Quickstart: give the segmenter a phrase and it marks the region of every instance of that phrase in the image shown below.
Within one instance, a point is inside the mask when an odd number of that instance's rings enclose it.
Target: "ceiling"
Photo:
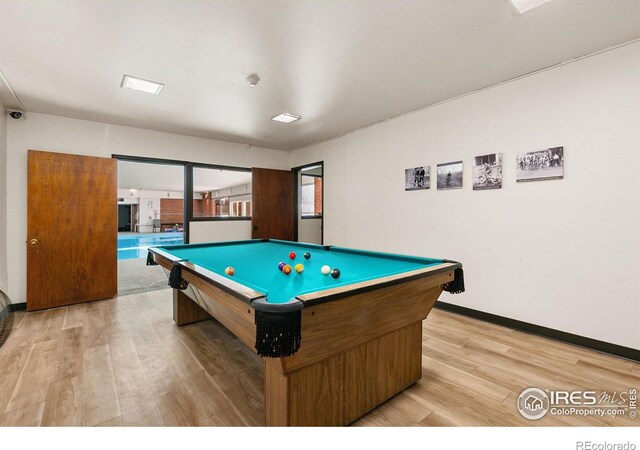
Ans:
[[[622,43],[640,38],[640,0],[554,0],[521,16],[514,15],[506,0],[136,0],[0,0],[0,69],[27,110],[32,111],[284,149],[294,149],[534,71]],[[124,73],[166,83],[159,97],[118,87]],[[302,115],[301,120],[289,125],[267,120],[282,111]],[[244,78],[255,71],[262,80],[257,88],[250,88]],[[9,106],[18,106],[5,91],[2,97]]]
[[[118,188],[123,189],[170,191],[184,191],[184,167],[176,165],[167,165],[143,163],[124,161],[118,161]],[[194,192],[212,191],[250,184],[251,180],[251,172],[245,172],[203,168],[194,168]]]

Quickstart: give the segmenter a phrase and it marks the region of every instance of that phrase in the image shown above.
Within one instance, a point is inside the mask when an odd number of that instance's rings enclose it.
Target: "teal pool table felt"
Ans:
[[[157,248],[182,260],[186,260],[203,268],[265,294],[269,303],[284,303],[299,295],[394,275],[440,264],[443,260],[364,251],[335,247],[325,247],[317,245],[273,240],[269,241],[252,240],[227,243],[202,244],[167,246]],[[304,265],[304,272],[299,274],[293,270],[288,276],[277,268],[279,261],[291,265],[292,269],[299,263]],[[340,270],[341,275],[337,280],[320,272],[323,264]],[[235,274],[231,276],[225,274],[225,268],[230,266],[234,268]],[[296,258],[292,260],[288,256],[291,251],[296,252]],[[303,255],[308,251],[312,256],[306,260]]]

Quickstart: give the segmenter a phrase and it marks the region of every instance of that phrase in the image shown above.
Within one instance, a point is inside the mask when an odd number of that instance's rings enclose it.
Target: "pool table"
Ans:
[[[214,318],[263,358],[265,370],[265,421],[268,426],[332,426],[349,424],[421,378],[422,323],[444,289],[454,293],[465,291],[461,264],[454,261],[408,256],[276,240],[254,240],[156,247],[149,249],[147,264],[159,264],[166,270],[174,295],[174,319],[178,326]],[[287,274],[278,268],[280,261],[291,265],[304,264],[304,271]],[[323,265],[341,270],[338,278],[320,273]],[[234,275],[225,274],[225,267],[234,267]]]

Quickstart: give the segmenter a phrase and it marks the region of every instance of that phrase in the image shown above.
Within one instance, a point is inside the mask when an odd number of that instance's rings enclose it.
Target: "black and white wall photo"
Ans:
[[[518,154],[516,158],[516,181],[521,182],[562,179],[564,175],[564,162],[563,147],[555,147],[542,150]]]
[[[484,155],[474,157],[473,174],[473,190],[479,190],[500,189],[502,186],[502,153],[495,153],[493,154]]]
[[[463,161],[456,161],[454,162],[443,163],[437,165],[437,190],[461,189],[463,186]]]
[[[411,168],[405,170],[405,191],[417,190],[430,189],[430,166],[423,166],[421,167]]]

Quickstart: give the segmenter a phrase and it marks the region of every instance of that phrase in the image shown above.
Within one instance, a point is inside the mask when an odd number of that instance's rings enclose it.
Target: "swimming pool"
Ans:
[[[160,246],[178,244],[184,244],[183,232],[167,232],[165,233],[123,234],[118,234],[117,245],[117,256],[118,260],[141,258],[146,258],[148,248],[154,246]]]

